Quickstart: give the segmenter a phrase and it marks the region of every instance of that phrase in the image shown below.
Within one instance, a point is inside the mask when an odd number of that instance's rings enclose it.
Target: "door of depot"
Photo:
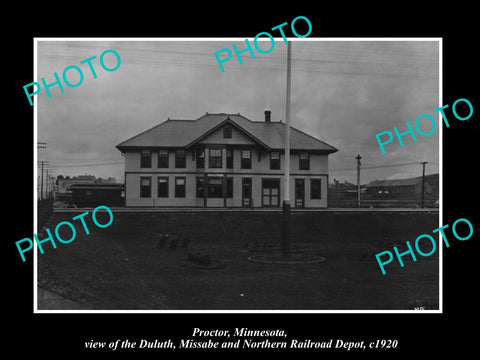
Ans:
[[[303,208],[305,204],[304,205],[305,199],[305,180],[303,179],[295,179],[295,207]]]
[[[245,207],[252,207],[252,179],[250,178],[242,178],[242,206]]]
[[[276,207],[280,206],[280,179],[262,179],[262,206],[267,207]]]

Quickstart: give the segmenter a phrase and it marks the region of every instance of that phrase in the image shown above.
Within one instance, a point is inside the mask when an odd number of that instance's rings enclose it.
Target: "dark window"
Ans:
[[[241,153],[241,168],[244,169],[251,169],[251,150],[242,150]]]
[[[209,149],[209,167],[212,168],[222,168],[222,149],[218,149],[212,148],[213,149]]]
[[[140,197],[143,198],[147,198],[151,197],[151,178],[149,177],[141,177],[140,180]]]
[[[197,153],[196,166],[198,168],[205,168],[205,151],[202,147],[201,149],[197,149],[196,155]]]
[[[270,169],[280,169],[280,153],[278,152],[271,152],[270,155]]]
[[[159,177],[158,180],[158,197],[164,197],[168,198],[169,194],[168,178],[166,177]]]
[[[227,189],[226,188],[227,195],[226,193],[227,198],[233,198],[233,178],[228,177],[227,179],[226,177],[226,183]]]
[[[143,168],[151,168],[151,151],[149,150],[142,150],[141,153],[141,162],[140,167]]]
[[[223,138],[232,138],[232,127],[230,126],[224,126],[223,129]]]
[[[185,168],[186,166],[186,155],[185,150],[176,150],[175,157],[175,168]]]
[[[208,198],[223,198],[223,177],[208,177]],[[226,181],[226,198],[233,198],[233,178],[229,177],[225,179]],[[197,197],[203,197],[203,178],[197,178]],[[201,183],[201,189],[198,188]],[[200,190],[201,196],[198,195]]]
[[[223,198],[223,185],[222,178],[218,177],[219,178],[208,178],[208,197],[211,198]]]
[[[233,149],[227,149],[226,152],[226,167],[229,169],[233,169]]]
[[[199,198],[203,198],[204,196],[204,178],[202,177],[197,177],[196,184],[196,197]]]
[[[158,151],[158,168],[168,168],[169,166],[169,151],[165,149],[162,149]]]
[[[176,177],[175,180],[175,197],[178,198],[184,198],[186,193],[185,189],[186,185],[185,187],[186,178],[184,177]]]
[[[310,194],[311,199],[321,199],[321,179],[311,179],[310,181],[311,185]]]
[[[310,166],[309,153],[305,152],[303,152],[299,154],[299,170],[309,170],[310,168]]]

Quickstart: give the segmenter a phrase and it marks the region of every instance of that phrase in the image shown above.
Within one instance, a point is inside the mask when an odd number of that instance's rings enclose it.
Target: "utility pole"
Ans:
[[[423,169],[422,174],[422,184],[421,201],[421,208],[424,208],[424,200],[425,182],[425,165],[429,162],[422,162]]]
[[[51,177],[51,173],[50,173],[52,169],[45,169],[46,171],[46,190],[45,188],[46,197],[47,199],[51,197],[51,190],[52,184]]]
[[[286,99],[286,112],[285,119],[286,123],[285,130],[285,164],[284,187],[284,200],[282,206],[283,213],[281,247],[282,257],[287,258],[290,254],[290,235],[289,231],[290,215],[290,145],[290,109],[291,71],[291,42],[288,42],[287,49],[287,66]]]
[[[360,168],[361,164],[360,160],[361,158],[360,154],[358,154],[356,158],[357,160],[357,208],[360,208]]]
[[[43,161],[38,161],[38,165],[39,163],[41,167],[41,185],[40,196],[40,200],[43,200],[44,186],[44,166],[49,166],[49,161],[47,161],[41,160]]]
[[[46,161],[38,161],[37,164],[40,163],[41,165],[41,185],[40,200],[43,200],[43,178],[44,164],[48,162]],[[46,149],[47,145],[47,143],[45,142],[37,142],[37,149]]]

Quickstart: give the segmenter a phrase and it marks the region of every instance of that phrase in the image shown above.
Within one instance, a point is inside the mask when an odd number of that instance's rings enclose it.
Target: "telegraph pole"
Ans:
[[[40,200],[43,200],[44,178],[44,166],[48,166],[49,165],[49,161],[47,161],[41,160],[43,161],[38,161],[38,165],[39,163],[41,167],[41,187],[40,196]]]
[[[424,208],[424,200],[425,182],[425,165],[429,162],[422,162],[423,169],[422,174],[422,184],[421,201],[421,208]]]
[[[285,258],[290,256],[290,235],[289,231],[290,215],[290,105],[291,75],[291,42],[288,42],[287,47],[287,67],[286,100],[286,114],[285,118],[286,123],[285,130],[285,164],[284,187],[284,200],[282,206],[283,213],[281,247],[282,255]]]
[[[43,200],[43,179],[44,163],[48,163],[45,161],[38,161],[37,164],[40,163],[41,165],[41,185],[40,200]],[[37,142],[37,149],[46,149],[47,145],[47,143],[45,142]]]
[[[360,163],[361,156],[358,154],[356,158],[357,160],[357,208],[360,208],[360,171],[361,161]]]

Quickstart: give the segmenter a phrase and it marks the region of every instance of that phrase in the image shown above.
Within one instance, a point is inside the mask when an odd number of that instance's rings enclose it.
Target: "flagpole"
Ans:
[[[285,181],[284,198],[285,202],[290,203],[290,193],[289,189],[290,179],[290,102],[291,80],[291,42],[289,42],[287,46],[287,73],[286,108],[286,112],[285,119],[286,117],[285,138]]]
[[[284,200],[282,206],[283,213],[282,214],[282,228],[281,249],[283,257],[289,257],[290,253],[290,210],[291,206],[290,205],[290,107],[291,75],[291,42],[288,42],[287,47],[287,67],[286,100],[286,110],[285,119],[286,123],[285,128],[285,162],[284,185]]]

